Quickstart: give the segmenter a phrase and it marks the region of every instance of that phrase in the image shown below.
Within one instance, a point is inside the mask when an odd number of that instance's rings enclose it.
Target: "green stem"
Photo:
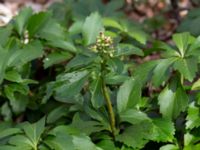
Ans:
[[[181,73],[181,84],[183,87],[184,81],[184,77]]]
[[[106,103],[109,115],[111,129],[113,137],[114,139],[115,137],[115,115],[113,110],[112,103],[107,89],[104,79],[104,76],[105,78],[104,74],[106,67],[105,68],[106,63],[105,60],[102,64],[101,69],[102,85],[102,90]]]

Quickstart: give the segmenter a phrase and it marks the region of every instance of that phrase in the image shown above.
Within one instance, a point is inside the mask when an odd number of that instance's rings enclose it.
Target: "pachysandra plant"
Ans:
[[[200,150],[200,137],[199,132],[200,126],[199,111],[200,97],[199,93],[200,83],[198,78],[200,46],[199,37],[195,37],[188,33],[177,33],[172,36],[173,43],[171,45],[158,41],[153,44],[151,51],[159,53],[161,58],[138,64],[137,60],[149,55],[148,49],[144,51],[148,35],[129,20],[115,18],[120,17],[121,12],[115,12],[124,4],[119,0],[110,2],[106,5],[96,1],[90,4],[92,9],[98,3],[100,9],[95,12],[87,8],[87,13],[78,14],[84,9],[66,10],[72,17],[65,20],[54,17],[54,7],[52,12],[43,12],[35,13],[29,8],[23,8],[20,12],[8,25],[0,28],[0,103],[1,124],[0,122],[0,150],[127,150],[157,149],[164,150]],[[65,5],[75,8],[86,7],[87,1],[76,1],[66,0]],[[63,27],[59,21],[68,26]]]

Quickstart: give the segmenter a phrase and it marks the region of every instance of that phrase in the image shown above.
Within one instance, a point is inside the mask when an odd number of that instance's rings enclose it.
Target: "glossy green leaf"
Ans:
[[[161,59],[160,61],[155,68],[153,72],[153,74],[152,81],[155,86],[158,86],[164,82],[169,75],[168,73],[167,75],[170,66],[171,66],[176,59],[177,58],[170,58],[168,59]]]
[[[120,75],[113,72],[110,73],[106,75],[106,79],[105,80],[106,84],[116,85],[117,84],[122,84],[124,81],[129,79],[130,78],[126,75]]]
[[[186,79],[188,79],[191,83],[193,80],[196,75],[197,70],[198,70],[197,66],[198,62],[197,58],[193,57],[187,57],[189,58],[182,59],[178,59],[174,64],[174,68],[180,72],[184,77]]]
[[[38,145],[33,145],[33,143],[31,143],[31,142],[26,136],[22,135],[18,135],[11,137],[9,140],[9,144],[17,146],[15,147],[19,149],[21,148],[22,149],[31,150],[36,148],[37,146]]]
[[[66,67],[67,68],[77,68],[75,67],[79,68],[77,67],[82,67],[91,63],[96,59],[96,56],[87,56],[80,54],[76,55],[71,61],[70,60]]]
[[[12,31],[12,27],[13,26],[9,25],[5,27],[0,27],[0,46],[5,46],[9,39],[10,34],[11,36]]]
[[[148,37],[146,33],[142,31],[139,27],[139,25],[137,25],[132,22],[125,20],[121,20],[121,22],[120,23],[123,28],[123,30],[124,34],[129,35],[127,36],[131,37],[142,44],[145,44],[147,41]]]
[[[20,74],[15,70],[9,70],[11,71],[7,71],[5,75],[5,79],[11,81],[19,83],[23,81]]]
[[[23,33],[24,30],[25,32],[25,27],[27,24],[27,23],[33,12],[31,8],[30,7],[26,7],[24,8],[23,8],[15,18],[15,27],[19,35],[22,35]]]
[[[123,30],[123,27],[115,20],[111,18],[105,17],[107,18],[103,18],[103,23],[105,27],[110,27],[115,28],[121,30]]]
[[[186,108],[188,103],[188,97],[182,86],[179,83],[176,78],[160,93],[160,94],[158,98],[158,102],[160,106],[160,111],[164,117],[172,119],[172,118],[176,118],[180,113],[181,112],[185,111]]]
[[[83,25],[82,32],[84,40],[84,44],[87,45],[91,44],[95,42],[97,37],[98,36],[100,31],[103,31],[103,24],[101,20],[102,20],[100,16],[96,11],[94,14],[93,12],[90,16],[89,15],[86,19]]]
[[[82,135],[78,136],[73,136],[73,141],[75,148],[75,149],[80,150],[102,150],[102,149],[98,147],[93,143],[92,142],[91,140],[88,136]]]
[[[181,56],[184,56],[187,49],[188,45],[190,41],[189,42],[190,38],[190,34],[187,32],[183,33],[180,33],[174,34],[172,38],[179,50]]]
[[[117,50],[115,56],[131,55],[135,55],[133,54],[137,55],[142,56],[144,55],[142,50],[139,48],[129,44],[119,44],[117,48]]]
[[[73,43],[63,40],[55,39],[55,40],[47,42],[47,45],[49,45],[53,47],[59,48],[73,53],[77,52],[77,50]]]
[[[186,125],[186,127],[187,129],[191,129],[196,128],[200,126],[200,120],[199,116],[200,114],[199,109],[196,105],[195,107],[194,101],[193,103],[191,103],[188,109],[188,114],[186,120],[187,120]]]
[[[112,148],[113,150],[117,148],[115,146],[113,142],[114,141],[108,140],[103,140],[98,143],[96,144],[104,150],[107,149],[111,150]]]
[[[0,139],[4,138],[8,136],[14,135],[19,133],[23,133],[22,132],[19,128],[9,128],[7,129],[3,129],[5,130],[1,131],[0,135]]]
[[[69,29],[69,33],[73,35],[74,34],[78,34],[82,32],[83,21],[77,21],[75,22],[71,25]]]
[[[127,109],[129,110],[125,110],[125,111],[120,113],[120,121],[123,122],[128,122],[132,124],[138,124],[144,121],[150,121],[150,118],[144,113],[138,110],[134,109]]]
[[[91,93],[92,95],[91,100],[93,107],[97,108],[101,107],[104,103],[104,97],[102,91],[102,80],[101,76],[97,76],[99,77],[94,81],[92,86],[91,89]]]
[[[12,108],[13,112],[17,113],[22,112],[24,111],[28,103],[28,99],[26,95],[28,94],[29,90],[27,87],[28,86],[17,84],[9,84],[4,87],[4,91],[6,96],[9,100],[10,105]]]
[[[198,80],[194,82],[191,89],[194,90],[199,90],[200,88],[200,79],[198,79]]]
[[[8,52],[5,50],[0,46],[0,57],[1,55],[0,64],[0,84],[3,80],[4,76],[6,67],[7,67],[8,59]]]
[[[46,12],[39,12],[39,13],[32,15],[29,20],[27,25],[27,29],[30,37],[31,37],[42,29],[45,25],[50,17],[50,13]]]
[[[43,52],[43,47],[39,41],[35,41],[30,43],[26,45],[25,45],[23,49],[14,49],[10,51],[10,55],[11,55],[9,58],[8,62],[8,66],[16,66],[24,64],[37,58],[42,56]]]
[[[71,150],[75,150],[75,148],[72,141],[72,137],[69,135],[65,133],[66,134],[60,133],[58,134],[57,134],[53,137],[49,137],[46,139],[45,139],[44,143],[46,144],[53,149],[58,150],[63,150],[67,148]]]
[[[0,146],[0,150],[21,150],[21,147],[17,147],[13,146],[3,145],[4,146]]]
[[[133,71],[133,75],[138,81],[139,79],[141,83],[144,84],[149,80],[150,80],[153,72],[153,69],[157,66],[155,65],[159,64],[159,61],[155,60],[157,61],[149,61],[142,64],[136,67]]]
[[[59,86],[55,88],[55,96],[56,100],[63,102],[71,102],[75,101],[72,99],[76,96],[75,95],[79,94],[79,93],[84,85],[85,81],[87,80],[88,72],[89,71],[79,71],[81,72],[77,72],[67,73],[62,76],[58,77],[58,82],[62,81],[64,83]]]
[[[8,121],[12,120],[12,112],[10,107],[9,106],[8,102],[6,102],[2,105],[1,110],[1,114],[3,117],[4,121]]]
[[[45,118],[43,118],[41,119],[35,123],[33,124],[28,123],[24,123],[23,128],[24,131],[26,135],[34,147],[37,147],[38,144],[42,134],[44,132],[45,126]]]
[[[58,40],[58,39],[62,40],[66,38],[66,33],[64,28],[55,20],[51,18],[48,18],[47,22],[45,22],[45,24],[38,34],[40,35],[40,37],[53,42],[54,40]]]
[[[169,144],[165,145],[159,148],[161,149],[158,150],[179,150],[178,146],[172,144]]]
[[[154,119],[152,121],[154,128],[153,136],[152,140],[159,142],[171,142],[173,141],[175,132],[175,128],[173,122],[168,119],[158,118]]]
[[[54,52],[52,53],[47,55],[45,59],[43,60],[44,66],[44,68],[48,68],[55,64],[62,63],[60,62],[66,61],[72,57],[71,54],[70,54],[67,52]]]
[[[184,135],[184,150],[198,150],[200,148],[200,144],[197,142],[200,140],[199,136],[196,136],[188,132],[185,134]]]
[[[131,127],[126,127],[125,131],[123,133],[116,136],[116,140],[121,142],[130,147],[137,149],[142,149],[148,141],[149,140],[150,140],[152,132],[152,125],[149,123],[147,122],[145,122],[140,124],[129,126]]]
[[[73,117],[72,123],[68,126],[70,127],[77,130],[77,132],[81,133],[85,133],[87,135],[91,135],[89,134],[94,133],[100,131],[104,129],[99,122],[95,121],[86,121],[82,120],[78,114],[74,114],[76,115]]]
[[[67,115],[68,111],[69,111],[67,106],[66,105],[62,105],[64,106],[57,107],[50,112],[47,117],[47,123],[54,123],[56,121],[60,118]]]
[[[140,82],[139,82],[133,78],[131,78],[127,80],[122,84],[124,85],[121,85],[117,94],[117,108],[119,113],[123,112],[124,111],[128,108],[132,108],[137,104],[141,97],[141,87]]]

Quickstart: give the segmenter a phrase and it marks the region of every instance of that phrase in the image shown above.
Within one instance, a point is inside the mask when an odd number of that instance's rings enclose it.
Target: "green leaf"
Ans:
[[[12,115],[11,108],[9,106],[8,102],[6,102],[2,105],[1,110],[1,114],[3,117],[4,121],[8,121],[12,120]]]
[[[0,64],[0,83],[2,83],[4,77],[5,71],[8,61],[8,56],[7,58],[8,54],[6,50],[4,50],[0,45],[0,57],[1,55]]]
[[[115,85],[118,84],[122,84],[124,81],[129,79],[130,78],[126,75],[121,75],[115,73],[115,72],[111,72],[107,74],[105,78],[106,85],[107,84]]]
[[[5,46],[8,41],[9,38],[12,32],[12,26],[10,25],[5,26],[7,27],[0,27],[0,46]]]
[[[28,94],[29,90],[27,87],[27,86],[22,85],[18,84],[7,84],[9,85],[5,85],[4,90],[6,96],[9,100],[10,104],[12,107],[13,112],[18,113],[23,112],[25,109],[28,103],[28,98],[25,96]]]
[[[91,140],[88,136],[82,135],[78,136],[73,136],[73,141],[75,148],[75,149],[80,150],[102,150],[102,149],[97,147],[94,143],[93,144]]]
[[[188,79],[191,83],[196,75],[197,70],[198,72],[198,66],[197,68],[198,61],[196,57],[187,57],[189,58],[181,59],[181,58],[177,60],[174,64],[174,68],[180,72],[185,78],[186,79]]]
[[[72,141],[72,137],[69,135],[65,133],[65,134],[61,132],[62,133],[57,134],[53,137],[48,137],[48,138],[44,140],[45,145],[46,144],[53,149],[58,150],[63,150],[67,148],[71,150],[75,150],[75,148]]]
[[[97,142],[97,146],[101,147],[103,150],[116,150],[116,148],[113,142],[114,141],[108,140],[104,140],[100,141],[98,144]]]
[[[30,7],[26,7],[22,9],[22,11],[21,9],[19,13],[15,18],[15,27],[19,35],[22,35],[25,27],[28,21],[28,20],[31,16],[33,12],[31,8]]]
[[[59,119],[60,118],[67,115],[68,111],[68,107],[66,105],[62,105],[64,106],[57,107],[50,112],[47,117],[47,123],[53,123]]]
[[[98,36],[100,31],[103,31],[103,24],[101,20],[102,20],[100,16],[96,11],[95,13],[89,14],[91,15],[87,17],[83,25],[82,32],[84,40],[84,44],[87,45],[89,45],[95,42],[97,37]]]
[[[152,140],[158,142],[172,142],[174,138],[175,130],[175,128],[173,122],[168,119],[158,118],[154,119],[152,121],[154,128],[153,136]]]
[[[54,39],[54,40],[47,42],[47,45],[58,48],[68,51],[74,53],[78,52],[77,51],[76,47],[73,45],[73,43],[63,40],[58,39]]]
[[[151,78],[153,70],[158,63],[159,65],[159,61],[155,60],[157,61],[149,61],[142,64],[138,66],[133,70],[133,74],[135,78],[141,82],[141,84],[144,84]]]
[[[105,130],[110,130],[110,123],[107,117],[101,112],[96,111],[96,110],[91,108],[86,104],[84,107],[85,112],[93,119],[99,121],[101,124],[102,128],[107,129]]]
[[[173,35],[172,38],[179,50],[181,56],[184,56],[188,46],[189,42],[190,34],[187,32],[183,33],[178,33]]]
[[[50,17],[50,13],[46,12],[39,12],[39,13],[32,15],[29,20],[27,25],[27,29],[30,37],[31,37],[43,28],[47,22]]]
[[[180,113],[180,112],[185,111],[186,108],[188,103],[188,97],[186,93],[181,85],[178,80],[179,79],[174,78],[170,84],[161,92],[158,98],[158,102],[160,106],[160,111],[164,117],[172,119],[172,118],[176,118]]]
[[[158,150],[179,150],[178,146],[172,144],[169,144],[165,145],[159,148],[161,149]]]
[[[152,125],[150,123],[146,122],[143,123],[134,125],[133,125],[129,127],[126,127],[125,131],[123,133],[116,136],[116,140],[123,143],[128,146],[136,149],[142,149],[149,140],[150,140],[152,132]]]
[[[134,109],[127,109],[129,110],[125,110],[125,111],[120,113],[120,121],[123,122],[128,122],[132,124],[138,124],[144,121],[150,121],[150,118],[144,113],[138,110]]]
[[[91,101],[94,108],[98,108],[102,106],[104,103],[104,97],[102,91],[102,81],[101,76],[98,76],[96,80],[94,81],[92,86],[91,87],[91,95],[92,93]]]
[[[198,143],[200,139],[200,137],[198,136],[196,136],[188,132],[185,134],[184,135],[184,150],[199,150],[200,146],[200,144]]]
[[[194,90],[199,90],[200,88],[200,79],[198,79],[198,80],[194,82],[191,89]]]
[[[105,27],[110,27],[118,29],[122,31],[123,29],[121,25],[115,20],[111,18],[105,17],[107,18],[103,18],[103,23]]]
[[[56,87],[55,90],[55,99],[62,102],[74,102],[73,98],[79,93],[84,85],[84,84],[87,79],[88,73],[89,72],[85,70],[85,71],[76,72],[68,73],[61,75],[57,77],[57,81],[62,83],[61,85]]]
[[[113,0],[115,1],[110,1],[102,8],[104,8],[102,13],[103,13],[104,16],[116,16],[120,17],[124,15],[119,13],[123,13],[117,10],[120,10],[125,4],[125,2],[120,0]]]
[[[23,128],[24,131],[29,140],[31,141],[32,145],[34,145],[34,147],[37,147],[37,145],[39,142],[41,135],[44,131],[45,127],[45,118],[43,118],[41,119],[35,123],[33,124],[28,123],[24,123]]]
[[[155,86],[159,86],[162,82],[164,82],[169,75],[167,74],[167,70],[168,71],[170,66],[172,65],[176,58],[170,58],[168,59],[164,59],[160,60],[158,64],[155,68],[153,72],[153,74],[152,81]]]
[[[71,150],[102,150],[95,146],[95,144],[93,144],[89,137],[83,134],[80,134],[76,132],[78,131],[74,131],[74,128],[66,126],[59,126],[55,128],[54,128],[50,134],[54,135],[56,137],[51,138],[47,138],[47,140],[45,140],[45,143],[51,147],[55,148],[57,150],[62,150],[66,148],[67,147]],[[85,124],[79,124],[79,126],[83,125]],[[82,130],[80,131],[85,131],[83,130]]]
[[[73,118],[73,119],[72,123],[68,126],[75,129],[78,129],[76,130],[80,133],[84,133],[89,136],[92,133],[98,132],[104,129],[102,125],[100,125],[102,124],[96,121],[85,121],[80,118],[80,115],[76,114],[75,115]]]
[[[121,85],[117,94],[117,108],[119,113],[123,112],[124,111],[128,108],[132,108],[137,104],[141,97],[141,87],[140,82],[132,78],[131,78],[127,80],[122,84],[124,85]]]
[[[134,24],[134,23],[127,20],[121,20],[121,22],[120,23],[123,28],[123,32],[130,37],[131,37],[142,44],[145,44],[147,40],[148,37],[147,34],[140,29],[139,25]]]
[[[88,56],[80,54],[76,55],[66,66],[66,68],[67,68],[82,67],[87,65],[93,62],[96,58],[96,56]]]
[[[115,55],[113,56],[117,56],[118,58],[118,56],[129,55],[133,55],[134,54],[139,56],[143,56],[144,55],[142,50],[139,48],[129,44],[120,44],[117,46],[117,50]]]
[[[8,66],[16,66],[26,64],[26,63],[35,59],[42,56],[43,52],[43,48],[40,42],[39,41],[35,41],[30,43],[26,45],[25,45],[23,49],[14,49],[10,51],[10,55],[11,55],[9,58],[8,62]]]
[[[70,27],[69,30],[68,30],[71,35],[78,34],[82,32],[83,21],[77,20],[79,21],[74,22]]]
[[[22,131],[18,128],[7,128],[9,129],[4,129],[4,130],[0,132],[0,139],[4,138],[8,136],[14,135],[15,134],[22,133]]]
[[[197,145],[191,145],[185,146],[183,150],[199,150],[200,148],[200,144],[195,144]]]
[[[14,145],[17,147],[15,148],[19,148],[27,150],[31,150],[36,148],[36,145],[32,145],[34,144],[32,143],[31,142],[26,136],[22,135],[18,135],[11,137],[9,140],[9,144]]]
[[[200,121],[199,114],[200,116],[199,108],[195,106],[194,102],[193,102],[189,105],[187,117],[186,120],[187,120],[186,124],[186,128],[188,129],[191,129],[196,128],[200,126]]]
[[[60,51],[62,52],[55,52],[48,54],[44,60],[43,59],[44,67],[45,69],[52,66],[52,65],[60,63],[64,61],[70,60],[69,59],[73,56],[67,52]]]
[[[122,60],[119,59],[121,58],[111,58],[113,59],[109,59],[107,62],[108,67],[110,71],[111,72],[119,74],[123,73],[123,72],[125,68],[124,69],[125,66]]]
[[[4,146],[0,146],[0,150],[21,150],[21,147],[18,147],[18,148],[14,146],[2,145]]]
[[[11,71],[7,71],[5,75],[5,79],[9,81],[15,82],[19,83],[23,81],[20,74],[15,70],[9,70]]]
[[[60,40],[64,40],[66,37],[66,33],[64,28],[57,22],[52,18],[48,18],[48,19],[44,26],[40,31],[38,34],[40,35],[40,37],[45,39],[49,41],[52,41],[60,39]]]
[[[141,30],[138,28],[134,28],[136,29],[132,29],[126,33],[131,37],[135,39],[142,44],[146,44],[148,37],[146,34],[147,33],[145,33]]]

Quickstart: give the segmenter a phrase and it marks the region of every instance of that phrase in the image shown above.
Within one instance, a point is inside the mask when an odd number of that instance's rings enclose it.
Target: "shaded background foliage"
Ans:
[[[47,150],[51,149],[60,150],[113,150],[133,150],[144,149],[177,150],[182,149],[187,150],[200,148],[199,142],[200,138],[198,133],[200,124],[199,115],[199,66],[199,33],[198,28],[199,6],[199,0],[187,1],[141,1],[131,1],[113,0],[109,1],[91,0],[65,0],[61,3],[57,2],[50,5],[40,1],[43,5],[39,8],[24,7],[10,22],[0,28],[0,102],[1,106],[0,143],[0,150],[15,150],[19,149],[30,150]],[[116,49],[112,55],[102,55],[101,51],[93,52],[90,48],[96,44],[96,39],[103,30],[104,35],[113,38],[112,46]],[[111,101],[113,110],[109,109],[107,101]],[[48,9],[47,11],[35,12],[42,9]],[[114,115],[115,124],[111,114],[112,110]],[[4,1],[3,5],[9,5]],[[22,5],[27,4],[21,1]]]

